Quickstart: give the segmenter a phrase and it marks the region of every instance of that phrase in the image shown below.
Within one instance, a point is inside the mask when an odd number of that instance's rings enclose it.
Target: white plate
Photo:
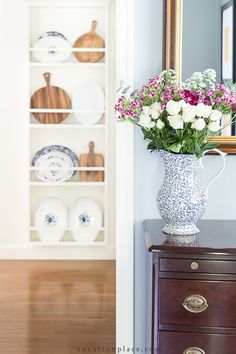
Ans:
[[[63,34],[60,33],[55,31],[49,31],[51,32],[46,32],[41,35],[37,41],[33,44],[33,48],[38,49],[48,49],[48,51],[34,51],[33,50],[32,55],[37,61],[42,62],[61,62],[66,60],[71,57],[71,52],[67,50],[71,48],[71,45]],[[66,51],[59,51],[56,49],[66,49]]]
[[[94,199],[90,198],[79,198],[70,210],[69,217],[69,226],[72,230],[72,235],[75,240],[79,242],[93,242],[97,237],[102,226],[102,221],[103,217],[102,209],[99,205]]]
[[[45,198],[40,204],[36,210],[34,220],[34,224],[37,230],[38,235],[41,241],[46,242],[56,242],[60,241],[63,237],[65,230],[67,226],[67,209],[63,202],[59,199],[55,198]]]
[[[70,179],[75,173],[72,167],[78,167],[79,163],[75,153],[70,149],[66,147],[59,145],[51,145],[45,147],[37,152],[34,157],[32,161],[32,166],[39,168],[39,170],[35,170],[35,174],[38,179],[45,182],[64,182]]]
[[[76,117],[79,123],[86,124],[94,124],[100,120],[103,114],[104,109],[104,105],[105,99],[103,89],[94,81],[88,81],[79,87],[73,92],[72,101],[72,108],[76,110],[87,111],[89,112],[81,112],[76,114]]]

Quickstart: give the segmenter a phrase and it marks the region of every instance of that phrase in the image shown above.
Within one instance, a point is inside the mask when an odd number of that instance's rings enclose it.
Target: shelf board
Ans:
[[[59,187],[61,186],[66,187],[64,186],[73,187],[71,186],[78,187],[101,187],[105,186],[105,182],[31,182],[29,183],[31,187],[49,187],[47,186],[54,187]]]
[[[84,125],[77,123],[71,123],[63,124],[65,123],[55,124],[43,124],[31,123],[30,126],[31,129],[65,129],[63,128],[70,129],[103,129],[107,126],[104,124]]]
[[[30,241],[30,244],[33,246],[48,247],[46,246],[53,247],[68,247],[66,246],[75,247],[97,247],[106,246],[106,241],[96,241],[88,243],[84,243],[75,241],[66,241],[52,242],[34,241]]]
[[[55,51],[70,52],[101,52],[105,53],[106,51],[106,49],[104,48],[76,48],[70,47],[72,48],[56,48]],[[49,48],[40,48],[30,47],[29,50],[31,52],[47,52],[53,49]]]
[[[105,167],[73,167],[67,168],[53,167],[32,167],[32,166],[28,169],[31,171],[51,171],[52,169],[58,171],[105,171]]]
[[[30,231],[36,231],[39,230],[35,227],[31,226],[30,229]],[[64,229],[66,230],[64,231],[72,231],[73,229],[68,227]],[[105,229],[106,228],[102,227],[98,230],[101,232],[101,231],[105,231]],[[69,241],[59,241],[62,242],[71,242]],[[101,241],[96,241],[99,242]],[[34,242],[33,240],[32,242]],[[41,240],[40,242],[42,242]],[[74,240],[73,242],[75,242]]]
[[[68,109],[41,109],[31,108],[29,109],[30,113],[99,113],[103,114],[107,112],[104,110],[99,110],[101,111],[95,110],[86,110]]]
[[[95,68],[104,68],[106,65],[106,63],[82,63],[72,62],[54,63],[47,62],[43,63],[35,62],[30,62],[29,65],[31,67],[61,67],[84,68],[90,68],[94,67]]]

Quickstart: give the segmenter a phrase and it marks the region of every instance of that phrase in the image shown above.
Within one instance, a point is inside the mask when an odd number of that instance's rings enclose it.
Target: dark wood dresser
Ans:
[[[152,322],[150,329],[152,353],[159,354],[236,354],[236,221],[221,221],[205,220],[198,223],[200,233],[196,236],[188,236],[185,241],[181,237],[167,236],[161,232],[164,223],[160,220],[146,220],[144,224],[146,242],[152,266],[149,271],[152,275],[152,282],[148,287],[152,297],[151,308],[151,315],[148,320]]]

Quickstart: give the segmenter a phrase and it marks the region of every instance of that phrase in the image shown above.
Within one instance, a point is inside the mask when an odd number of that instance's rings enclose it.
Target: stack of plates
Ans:
[[[77,172],[72,169],[79,166],[79,161],[75,153],[70,149],[66,147],[59,145],[50,145],[52,146],[47,146],[37,152],[34,157],[32,161],[32,166],[39,168],[35,173],[38,179],[45,182],[64,182],[68,180]]]
[[[33,45],[33,48],[38,49],[48,49],[48,51],[33,51],[32,55],[37,61],[44,62],[61,62],[66,60],[71,56],[71,52],[67,49],[71,49],[71,45],[68,41],[66,37],[62,34],[58,32],[54,31],[50,31],[42,34]],[[65,51],[61,50],[57,50],[60,49],[65,49]]]
[[[72,236],[76,241],[84,243],[89,242],[93,242],[97,237],[99,233],[102,226],[102,220],[103,218],[102,213],[102,209],[99,205],[94,199],[90,198],[79,198],[69,212],[69,225],[71,229]]]
[[[34,223],[37,230],[38,235],[41,241],[46,242],[56,242],[60,241],[63,237],[65,230],[67,226],[67,209],[65,205],[64,205],[62,201],[56,198],[45,198],[40,204],[36,211]]]

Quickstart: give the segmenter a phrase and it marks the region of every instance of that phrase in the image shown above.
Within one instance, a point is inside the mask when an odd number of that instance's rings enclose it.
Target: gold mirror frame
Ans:
[[[163,0],[163,69],[174,69],[178,74],[178,78],[180,81],[182,74],[182,32],[183,10],[183,0]],[[217,136],[211,140],[219,145],[219,149],[229,154],[236,154],[236,136],[229,137],[225,137]]]

